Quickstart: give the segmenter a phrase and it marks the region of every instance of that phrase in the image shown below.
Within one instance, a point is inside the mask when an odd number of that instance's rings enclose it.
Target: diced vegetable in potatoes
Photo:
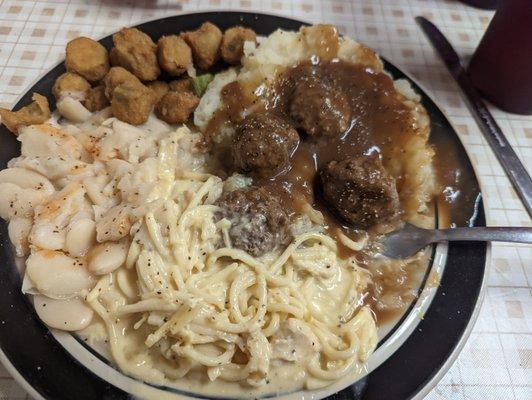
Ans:
[[[191,86],[192,90],[196,96],[201,97],[204,93],[206,90],[209,83],[213,80],[214,76],[211,74],[205,74],[197,76],[196,77],[190,80],[190,84],[189,85]]]

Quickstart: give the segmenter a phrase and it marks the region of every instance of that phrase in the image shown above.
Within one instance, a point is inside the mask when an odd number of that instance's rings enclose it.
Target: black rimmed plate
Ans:
[[[430,287],[425,279],[420,288],[420,297],[382,340],[368,367],[372,372],[356,382],[352,381],[332,388],[346,388],[330,397],[334,399],[363,399],[368,400],[420,398],[430,390],[448,369],[466,340],[478,313],[482,296],[488,247],[485,243],[451,243],[435,249],[430,268],[443,273],[439,286]],[[0,260],[2,267],[0,283],[0,358],[12,374],[34,397],[57,400],[120,399],[135,397],[137,383],[121,380],[120,374],[95,352],[91,352],[69,334],[52,332],[40,322],[27,298],[21,292],[21,278],[15,264],[15,256],[7,234],[7,226],[3,221],[0,225]],[[428,112],[432,122],[431,142],[441,160],[452,159],[460,171],[460,181],[468,186],[469,196],[463,197],[455,209],[476,217],[467,220],[453,219],[458,223],[485,227],[485,219],[479,187],[472,165],[456,133],[443,113],[418,85],[392,64],[385,61],[385,68],[395,79],[404,78],[410,80]],[[267,35],[277,29],[297,30],[304,22],[272,15],[234,12],[209,12],[175,16],[147,22],[137,27],[154,38],[196,28],[205,21],[211,21],[223,29],[236,25],[249,26],[260,35]],[[16,108],[29,103],[34,91],[46,95],[54,107],[51,88],[56,78],[65,71],[61,63],[43,76],[17,103]],[[20,147],[14,135],[1,125],[0,130],[0,168],[5,168],[8,161],[20,154]],[[100,40],[108,49],[112,46],[111,36]],[[319,396],[332,393],[330,389],[320,392]],[[184,396],[192,394],[180,392]]]

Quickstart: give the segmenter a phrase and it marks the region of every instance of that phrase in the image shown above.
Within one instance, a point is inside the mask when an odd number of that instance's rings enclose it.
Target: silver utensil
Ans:
[[[406,223],[403,228],[384,236],[381,240],[382,247],[380,251],[385,256],[399,259],[409,257],[430,244],[435,243],[449,241],[495,241],[525,243],[532,243],[532,228],[518,227],[475,227],[440,229],[425,229]]]
[[[419,16],[415,19],[461,89],[467,104],[484,136],[495,154],[530,216],[532,216],[532,180],[502,131],[492,116],[478,92],[473,86],[462,65],[459,56],[449,42],[436,26],[424,17]]]

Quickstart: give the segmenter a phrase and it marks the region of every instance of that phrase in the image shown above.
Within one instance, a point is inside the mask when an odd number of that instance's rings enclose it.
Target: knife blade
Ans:
[[[472,84],[461,62],[460,58],[450,43],[433,23],[418,15],[415,19],[461,89],[464,99],[484,136],[507,175],[528,213],[532,218],[532,181],[528,173],[497,123],[487,108],[479,93]]]

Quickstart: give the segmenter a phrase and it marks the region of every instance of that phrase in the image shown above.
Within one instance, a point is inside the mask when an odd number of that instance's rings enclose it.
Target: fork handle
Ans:
[[[473,228],[456,228],[444,229],[436,231],[435,241],[439,242],[440,241],[490,241],[509,242],[524,243],[532,243],[532,228],[522,227],[475,227]]]

